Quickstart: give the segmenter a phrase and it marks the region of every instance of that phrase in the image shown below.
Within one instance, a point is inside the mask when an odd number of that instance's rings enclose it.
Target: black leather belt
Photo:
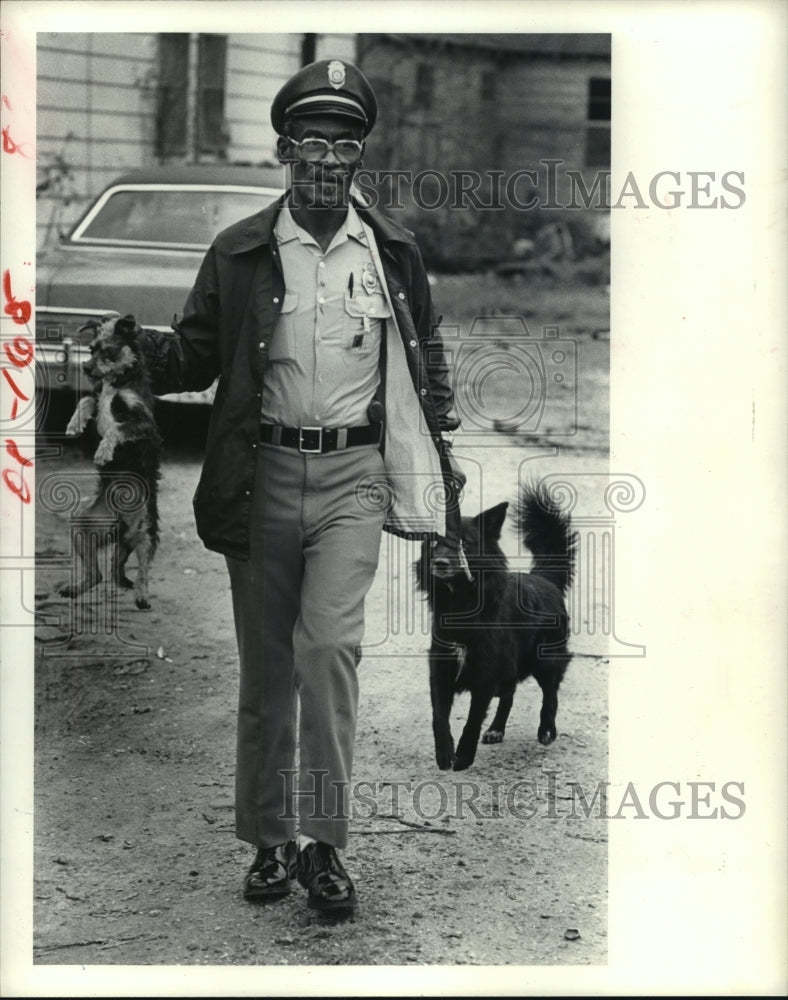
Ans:
[[[295,428],[272,424],[260,424],[260,442],[287,447],[295,448],[304,453],[313,454],[321,454],[354,446],[379,443],[382,436],[382,422],[358,427],[344,428],[301,427]]]

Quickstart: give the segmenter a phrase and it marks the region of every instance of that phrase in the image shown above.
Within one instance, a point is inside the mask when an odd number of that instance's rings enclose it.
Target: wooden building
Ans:
[[[610,34],[584,34],[390,35],[359,35],[359,62],[380,95],[386,129],[372,136],[388,166],[425,168],[440,165],[488,170],[492,165],[508,172],[535,164],[542,158],[561,158],[571,168],[580,169],[610,166]]]

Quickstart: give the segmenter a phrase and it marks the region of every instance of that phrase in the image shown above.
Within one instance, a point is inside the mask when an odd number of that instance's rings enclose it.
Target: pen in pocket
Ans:
[[[348,283],[348,293],[350,298],[354,297],[353,296],[354,278],[353,272],[351,271],[349,276]]]

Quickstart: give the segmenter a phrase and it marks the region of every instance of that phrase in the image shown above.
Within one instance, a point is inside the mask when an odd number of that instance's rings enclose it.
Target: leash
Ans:
[[[468,581],[472,583],[473,577],[466,556],[462,539],[459,540],[458,554],[460,565],[464,572]]]

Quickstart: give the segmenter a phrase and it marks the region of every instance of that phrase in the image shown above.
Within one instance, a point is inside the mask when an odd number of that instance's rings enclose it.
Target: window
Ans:
[[[415,108],[429,109],[433,107],[434,71],[431,65],[424,63],[419,63],[417,67],[415,87],[414,104]]]
[[[224,116],[227,39],[225,35],[201,34],[199,38],[198,51],[197,147],[199,152],[223,155],[226,149],[228,136],[225,129]]]
[[[219,157],[224,155],[229,139],[225,125],[225,87],[227,56],[227,39],[226,35],[176,33],[159,35],[159,77],[157,95],[156,129],[155,144],[158,159],[179,158],[197,159],[200,153]]]
[[[591,77],[588,82],[587,120],[585,160],[586,166],[606,167],[610,165],[611,157],[611,82],[609,78]]]
[[[588,100],[588,121],[602,121],[611,122],[611,82],[609,78],[593,78],[589,79]]]
[[[182,34],[162,34],[159,38],[159,76],[157,96],[156,135],[156,153],[158,157],[185,156],[187,151],[187,91],[189,52],[189,35]]]
[[[208,247],[216,234],[234,222],[258,211],[276,199],[276,192],[264,189],[224,189],[220,187],[161,185],[157,187],[138,186],[130,189],[118,189],[99,201],[96,208],[73,233],[73,241],[83,243],[96,242],[121,246],[125,244],[148,245],[177,244],[203,249]],[[167,221],[166,230],[161,227],[164,217]]]
[[[301,65],[304,66],[310,64],[316,60],[316,49],[317,35],[313,33],[304,33],[301,45]]]

